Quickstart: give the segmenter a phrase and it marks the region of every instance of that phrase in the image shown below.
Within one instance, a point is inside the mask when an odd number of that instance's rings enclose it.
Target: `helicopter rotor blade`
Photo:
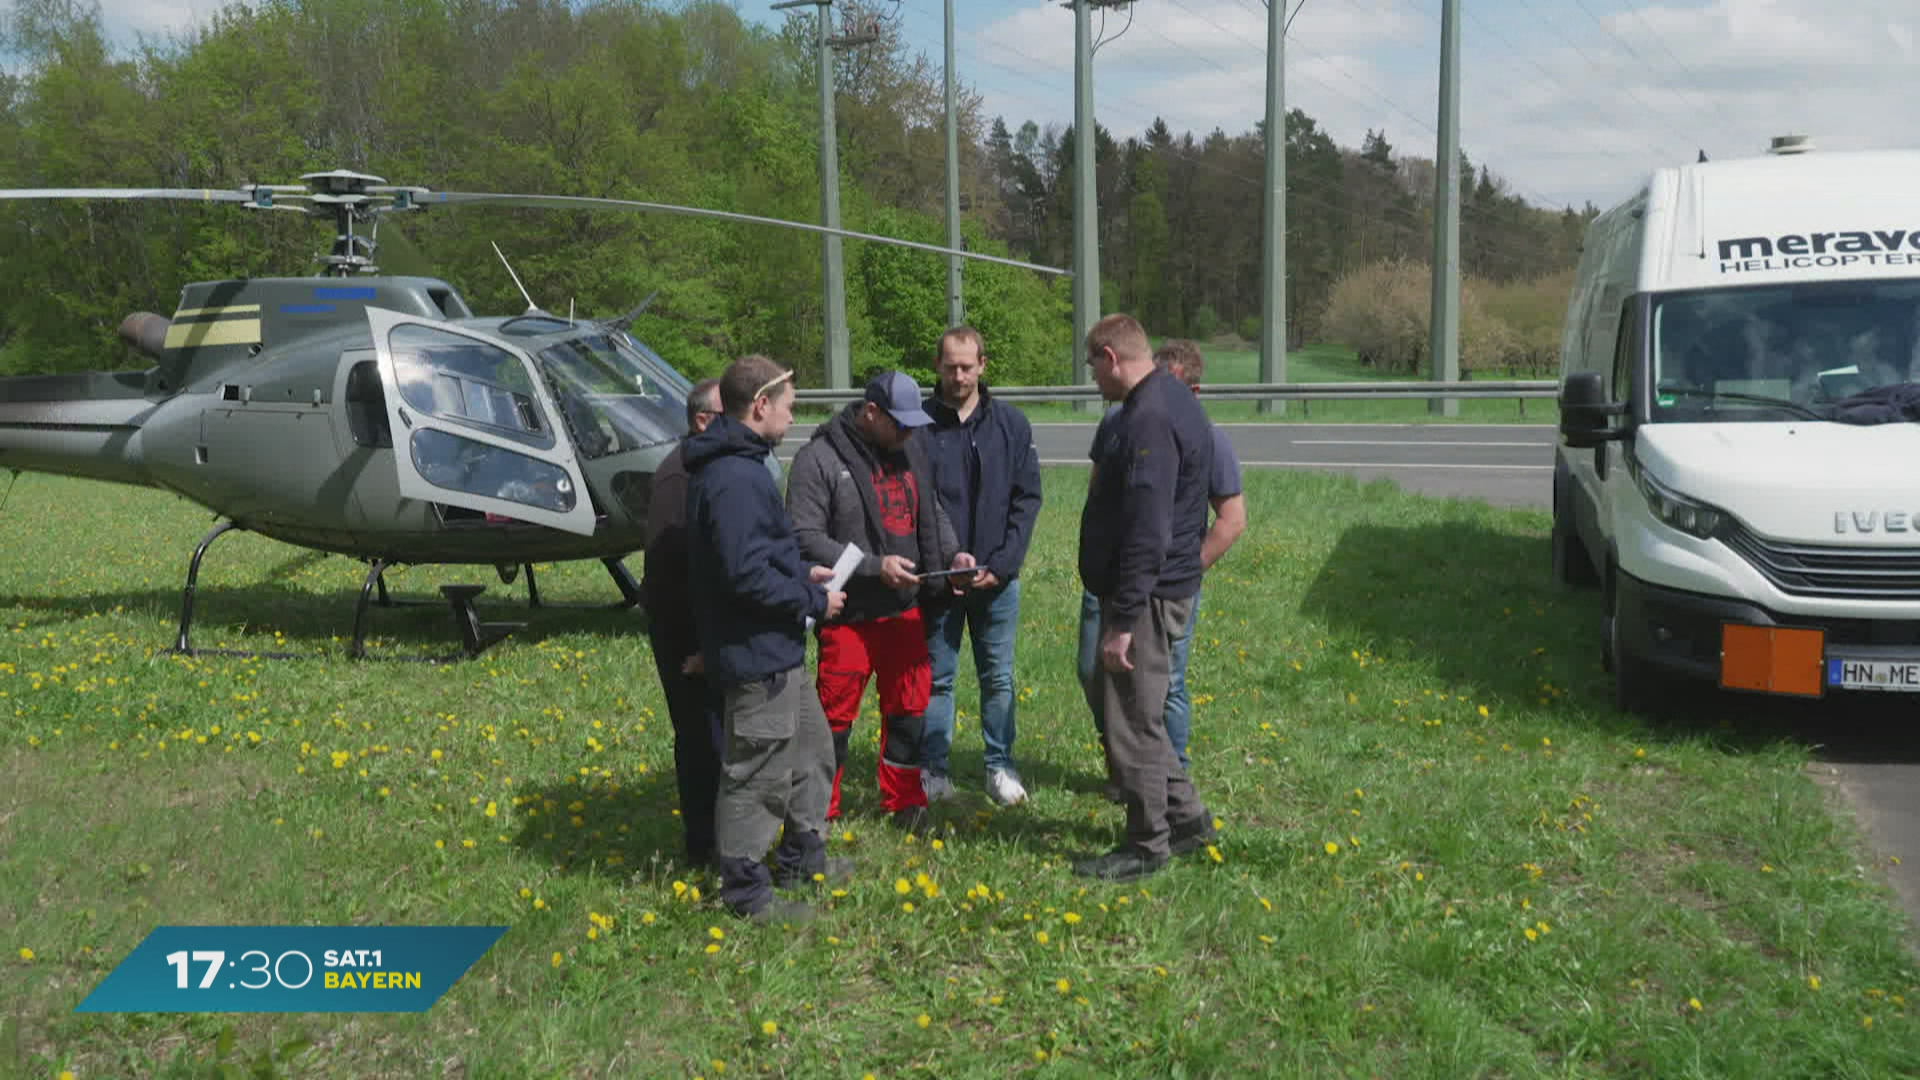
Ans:
[[[375,260],[385,272],[402,276],[435,277],[433,263],[405,230],[388,215],[383,214],[376,220],[375,245]]]
[[[430,191],[420,195],[417,201],[422,205],[492,205],[550,209],[617,210],[652,212],[774,226],[904,247],[934,253],[1000,264],[1043,273],[1070,276],[1072,271],[1008,258],[896,238],[774,218],[724,211],[659,203],[594,197],[461,192]]]
[[[229,203],[251,203],[256,201],[254,196],[247,192],[225,189],[99,188],[51,188],[47,189],[0,189],[0,200],[55,199],[142,199]]]

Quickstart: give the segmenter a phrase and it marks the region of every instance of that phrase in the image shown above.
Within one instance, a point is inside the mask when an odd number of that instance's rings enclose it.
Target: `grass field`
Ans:
[[[1522,400],[1518,399],[1460,400],[1458,417],[1432,417],[1425,400],[1288,402],[1284,417],[1259,413],[1253,402],[1210,401],[1206,409],[1217,422],[1263,421],[1404,423],[1435,422],[1557,424],[1557,403],[1551,399]],[[1343,346],[1315,344],[1288,354],[1285,382],[1302,383],[1400,381],[1402,377],[1385,377],[1378,370],[1361,365],[1352,350]],[[1204,348],[1207,358],[1206,382],[1222,384],[1260,383],[1258,350],[1211,346]],[[1080,410],[1071,405],[1027,405],[1022,407],[1032,419],[1059,422],[1096,419],[1100,413]],[[1412,381],[1425,381],[1426,375],[1407,377]]]
[[[1132,887],[1089,885],[1068,875],[1068,861],[1114,843],[1121,814],[1100,799],[1101,761],[1074,684],[1074,535],[1082,473],[1049,472],[1048,503],[1024,580],[1018,756],[1034,800],[997,812],[984,803],[973,695],[964,678],[954,765],[963,794],[928,836],[901,837],[880,819],[873,790],[875,721],[857,727],[848,816],[830,844],[859,870],[805,929],[751,928],[714,909],[705,877],[678,865],[669,731],[644,638],[630,614],[550,610],[476,662],[444,666],[344,660],[360,566],[239,534],[215,547],[201,580],[199,644],[325,653],[298,661],[168,657],[185,561],[207,515],[169,495],[38,476],[21,477],[0,525],[0,1076],[201,1077],[305,1037],[283,1071],[312,1077],[1199,1077],[1888,1077],[1920,1073],[1911,933],[1852,828],[1808,777],[1805,744],[1714,723],[1653,727],[1613,714],[1595,656],[1596,600],[1549,585],[1545,516],[1407,497],[1388,485],[1263,470],[1248,475],[1252,530],[1209,580],[1193,657],[1196,783],[1224,825],[1218,849]],[[506,924],[502,940],[427,1014],[75,1015],[71,1009],[157,924]],[[380,655],[442,652],[452,641],[443,610],[376,611]],[[605,575],[590,563],[542,575],[550,599],[608,599]],[[490,569],[397,572],[397,590],[423,596],[440,580],[492,580]]]

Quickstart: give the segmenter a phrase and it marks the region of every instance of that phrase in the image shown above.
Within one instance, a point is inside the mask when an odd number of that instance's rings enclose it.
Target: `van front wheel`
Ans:
[[[1619,610],[1618,587],[1611,589],[1609,609],[1605,619],[1605,665],[1613,675],[1615,706],[1618,711],[1641,715],[1651,715],[1662,697],[1666,676],[1627,647]]]

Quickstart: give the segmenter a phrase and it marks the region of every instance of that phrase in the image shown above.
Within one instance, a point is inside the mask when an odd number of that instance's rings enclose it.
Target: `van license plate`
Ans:
[[[1920,660],[1902,660],[1898,661],[1828,658],[1828,687],[1839,689],[1911,692],[1920,692]]]

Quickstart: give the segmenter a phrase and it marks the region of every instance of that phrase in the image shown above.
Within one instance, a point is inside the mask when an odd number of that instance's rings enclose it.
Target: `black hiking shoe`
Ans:
[[[1109,881],[1128,881],[1152,875],[1163,870],[1169,861],[1166,856],[1147,855],[1130,848],[1123,847],[1098,857],[1077,863],[1072,868],[1075,875]]]
[[[1218,832],[1213,823],[1212,813],[1203,810],[1198,816],[1185,822],[1170,825],[1170,851],[1173,856],[1181,856],[1201,852],[1216,841]]]

